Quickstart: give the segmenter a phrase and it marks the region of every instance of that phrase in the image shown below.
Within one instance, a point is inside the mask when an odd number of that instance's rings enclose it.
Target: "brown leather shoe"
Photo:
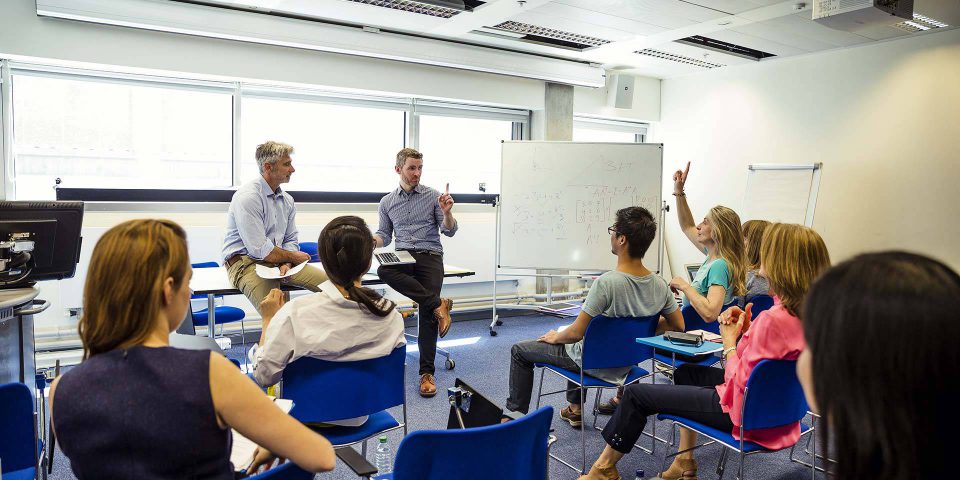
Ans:
[[[420,378],[420,383],[419,392],[422,397],[429,398],[435,396],[437,392],[435,379],[432,374],[426,373],[428,374],[422,374]]]
[[[440,306],[434,310],[434,315],[438,322],[439,337],[442,338],[447,334],[453,321],[449,315],[453,305],[452,299],[442,297]]]

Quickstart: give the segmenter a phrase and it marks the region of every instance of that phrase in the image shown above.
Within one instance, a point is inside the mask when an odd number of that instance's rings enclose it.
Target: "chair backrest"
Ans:
[[[519,419],[491,426],[451,430],[421,430],[409,434],[402,441],[397,452],[393,478],[397,480],[424,480],[456,478],[462,480],[518,480],[545,479],[547,472],[548,437],[554,408],[545,406]]]
[[[34,414],[34,403],[32,394],[26,385],[19,383],[0,384],[0,443],[0,456],[3,472],[13,472],[37,466],[37,443],[35,435]]]
[[[747,430],[776,427],[790,424],[803,418],[809,409],[801,386],[796,374],[796,360],[763,360],[754,367],[747,382],[743,406],[742,429]]]
[[[311,472],[307,472],[291,462],[287,462],[282,465],[278,466],[258,475],[247,477],[247,480],[314,480],[315,474]]]
[[[608,317],[601,315],[594,317],[588,326],[584,335],[584,342],[581,363],[584,369],[609,368],[632,366],[653,357],[653,349],[648,347],[642,347],[636,343],[636,338],[644,338],[654,336],[659,318],[658,314],[645,317]]]
[[[685,326],[685,331],[698,330],[703,330],[719,334],[719,322],[715,321],[711,322],[706,322],[694,308],[692,305],[686,305],[681,310]],[[731,307],[737,305],[737,301],[735,300],[730,303],[725,305],[721,309],[722,312]]]
[[[756,318],[758,314],[772,307],[774,303],[772,296],[760,294],[752,297],[746,303],[752,303],[751,313],[753,318]]]
[[[300,251],[301,251],[310,255],[309,263],[314,263],[320,261],[318,253],[318,242],[299,242]]]
[[[406,352],[405,346],[400,346],[387,356],[373,359],[347,362],[336,362],[304,357],[292,362],[284,369],[282,377],[282,397],[294,401],[294,407],[289,414],[304,423],[326,422],[369,415],[405,403],[404,364]]]

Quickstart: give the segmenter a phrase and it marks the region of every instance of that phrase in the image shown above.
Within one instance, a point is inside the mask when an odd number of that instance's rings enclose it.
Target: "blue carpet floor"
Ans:
[[[409,430],[445,429],[449,407],[444,394],[458,376],[493,400],[502,404],[506,400],[511,346],[517,341],[536,338],[543,333],[570,322],[547,316],[524,316],[504,319],[505,324],[498,328],[499,336],[491,337],[488,333],[488,320],[460,321],[453,324],[449,335],[439,344],[451,352],[456,362],[455,370],[445,370],[442,356],[437,356],[438,395],[430,400],[418,396],[418,356],[414,346],[408,355],[406,376]],[[746,461],[746,478],[796,480],[812,478],[810,468],[788,461],[789,449],[777,453],[749,456]],[[644,470],[647,477],[655,477],[664,454],[676,450],[664,444],[658,444],[655,456],[636,449],[622,460],[618,469],[625,479],[632,479],[637,468]],[[574,464],[580,464],[580,432],[555,417],[553,428],[557,441],[551,450]],[[717,478],[715,470],[720,457],[721,447],[712,445],[697,451],[701,478]],[[599,433],[588,427],[586,434],[587,467],[598,457],[605,443]],[[576,472],[551,459],[550,464],[550,478],[556,480],[577,479]],[[58,449],[52,479],[74,479],[67,462]],[[340,464],[333,472],[318,475],[317,479],[348,479],[357,478],[346,466]],[[565,389],[565,383],[558,377],[548,374],[544,383],[544,392]],[[542,405],[552,405],[557,411],[566,405],[563,394],[544,398]],[[739,458],[731,453],[724,478],[735,478]],[[403,433],[399,431],[389,435],[389,443],[395,453]],[[669,422],[658,422],[657,435],[665,438],[669,431]],[[236,346],[228,352],[231,357],[243,361],[242,347]],[[639,444],[649,447],[650,439],[644,436]],[[602,427],[609,417],[600,416],[598,425]],[[810,458],[798,448],[798,455],[806,461]],[[589,412],[585,417],[585,423],[593,422]],[[585,408],[592,408],[592,393]],[[406,332],[415,334],[417,329],[411,328]],[[819,472],[816,478],[825,478]],[[658,375],[658,383],[664,378]]]

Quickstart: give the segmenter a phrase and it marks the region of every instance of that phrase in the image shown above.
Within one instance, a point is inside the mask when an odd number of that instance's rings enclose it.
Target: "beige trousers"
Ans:
[[[259,313],[260,311],[260,303],[272,289],[281,287],[281,279],[265,279],[257,275],[255,270],[258,263],[272,266],[276,265],[257,261],[244,254],[239,260],[233,263],[227,270],[228,277],[233,286],[241,290]],[[315,292],[320,292],[319,285],[328,280],[327,275],[320,269],[308,264],[300,272],[284,279],[286,283],[297,286]]]

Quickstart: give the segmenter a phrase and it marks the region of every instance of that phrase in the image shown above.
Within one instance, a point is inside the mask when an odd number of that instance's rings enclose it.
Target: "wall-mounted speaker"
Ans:
[[[617,75],[612,75],[607,86],[607,105],[611,107],[626,109],[632,108],[634,91],[634,86],[635,78],[631,75],[619,74]]]

